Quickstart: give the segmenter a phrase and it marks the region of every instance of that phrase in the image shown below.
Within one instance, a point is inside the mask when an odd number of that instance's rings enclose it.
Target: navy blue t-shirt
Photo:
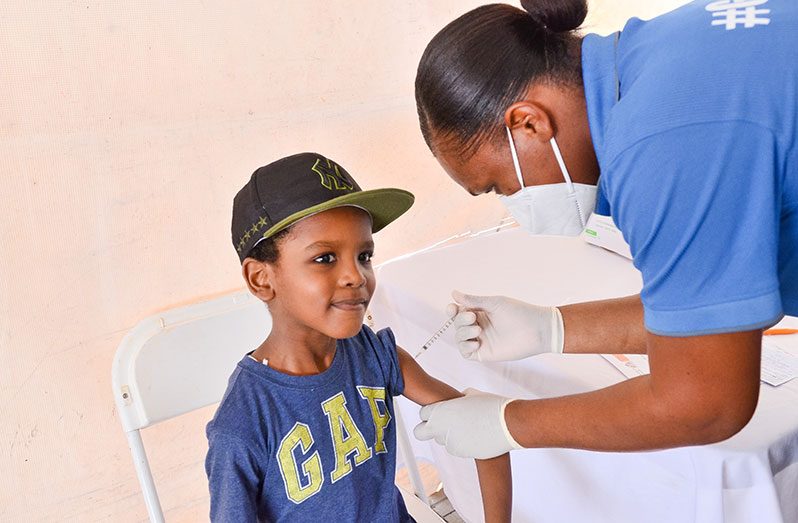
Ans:
[[[217,522],[283,521],[363,521],[402,522],[411,521],[395,483],[396,438],[392,398],[402,393],[404,387],[393,334],[388,328],[375,333],[365,325],[357,336],[338,342],[333,362],[325,372],[309,376],[291,376],[275,370],[247,356],[242,359],[231,376],[227,390],[207,431],[209,443],[206,466],[211,496],[211,520]]]

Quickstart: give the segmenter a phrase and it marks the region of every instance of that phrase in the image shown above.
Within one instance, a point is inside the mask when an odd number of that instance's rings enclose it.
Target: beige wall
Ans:
[[[412,89],[416,63],[427,40],[451,18],[483,2],[478,0],[174,2],[58,2],[6,0],[0,14],[2,211],[0,230],[0,521],[140,521],[146,514],[111,396],[110,369],[115,347],[136,321],[157,311],[242,287],[229,235],[231,197],[255,168],[285,154],[314,149],[342,162],[366,188],[398,184],[417,194],[417,205],[400,223],[378,235],[378,260],[414,250],[457,232],[496,223],[506,213],[493,197],[472,199],[444,176],[425,147],[417,129]],[[145,433],[169,521],[198,521],[207,514],[203,427],[212,409],[149,430]],[[637,2],[597,1],[588,26],[606,32],[632,13],[649,16],[681,1],[648,2],[643,13]]]

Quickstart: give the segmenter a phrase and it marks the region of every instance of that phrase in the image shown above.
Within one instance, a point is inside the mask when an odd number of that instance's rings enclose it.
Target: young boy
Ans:
[[[230,522],[271,521],[332,521],[413,522],[394,483],[396,440],[392,398],[402,393],[420,406],[461,395],[458,391],[426,374],[407,352],[397,346],[389,328],[375,333],[362,323],[375,287],[372,232],[376,232],[408,210],[414,199],[411,193],[397,189],[362,190],[342,167],[317,153],[301,153],[259,168],[236,196],[233,204],[232,235],[249,291],[267,304],[274,325],[264,342],[239,362],[216,414],[207,427],[209,449],[206,460],[211,496],[211,520]],[[511,493],[509,455],[476,461],[487,521],[510,521]]]

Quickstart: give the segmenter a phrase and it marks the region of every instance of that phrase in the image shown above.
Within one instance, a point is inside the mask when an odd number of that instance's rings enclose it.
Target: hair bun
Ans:
[[[577,29],[584,21],[586,17],[588,8],[586,0],[521,0],[521,5],[528,14],[538,22],[543,25],[550,31],[557,33],[571,31]]]

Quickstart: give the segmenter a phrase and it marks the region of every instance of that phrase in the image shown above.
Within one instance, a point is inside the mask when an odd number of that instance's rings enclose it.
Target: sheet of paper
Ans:
[[[632,378],[644,375],[650,372],[647,356],[638,354],[606,354],[601,356],[604,358],[628,378]]]
[[[611,217],[592,213],[589,218],[584,230],[581,234],[582,239],[590,243],[604,248],[630,259],[632,258],[629,246],[625,241],[620,230],[616,226]]]
[[[798,376],[798,358],[766,338],[763,342],[762,351],[761,373],[760,380],[773,386],[778,386],[788,382]],[[627,378],[632,378],[650,373],[647,355],[631,354],[604,354],[603,357]]]
[[[791,354],[766,338],[763,342],[762,355],[761,380],[773,386],[778,386],[787,382],[798,376],[798,357]]]

